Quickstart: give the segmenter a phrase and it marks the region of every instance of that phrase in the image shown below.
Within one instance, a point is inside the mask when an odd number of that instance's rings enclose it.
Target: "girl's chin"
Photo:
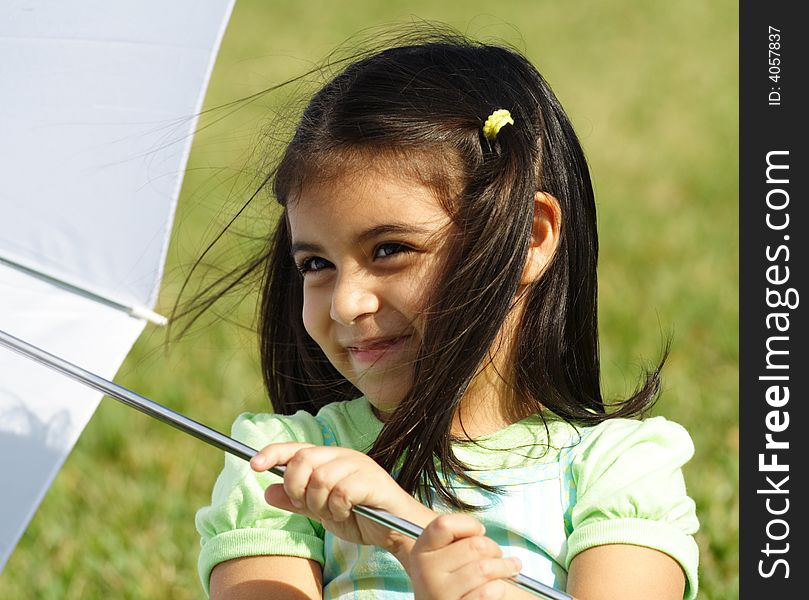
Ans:
[[[347,377],[369,402],[373,408],[374,413],[383,423],[391,413],[392,414],[408,393],[412,387],[413,381],[412,368],[401,366],[382,372],[365,371],[358,375],[356,371],[345,373]]]

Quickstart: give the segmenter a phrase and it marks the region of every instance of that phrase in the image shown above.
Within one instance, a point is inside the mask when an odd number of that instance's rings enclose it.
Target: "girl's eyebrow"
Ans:
[[[321,245],[304,242],[297,243],[293,243],[290,248],[290,255],[293,256],[298,253],[301,252],[315,253],[322,252],[322,248]]]
[[[364,243],[381,236],[390,235],[424,235],[432,233],[431,230],[410,224],[400,223],[387,223],[373,226],[363,231],[357,235],[357,242]],[[290,254],[294,255],[299,252],[303,251],[308,252],[321,252],[323,249],[321,245],[315,243],[305,242],[296,242],[291,244],[290,249]]]
[[[357,237],[358,242],[366,242],[372,239],[386,235],[414,235],[431,233],[430,230],[405,223],[387,223],[374,226],[367,229],[360,233]]]

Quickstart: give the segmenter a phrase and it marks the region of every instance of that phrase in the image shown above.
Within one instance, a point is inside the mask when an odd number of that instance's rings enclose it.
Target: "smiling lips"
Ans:
[[[352,358],[358,362],[363,363],[376,363],[384,357],[390,357],[391,355],[404,348],[405,344],[411,336],[401,336],[385,338],[378,338],[365,340],[346,347]]]

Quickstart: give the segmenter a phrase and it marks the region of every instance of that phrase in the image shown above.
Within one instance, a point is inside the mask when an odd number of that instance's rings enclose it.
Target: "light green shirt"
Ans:
[[[523,420],[476,442],[455,445],[456,456],[471,468],[477,480],[499,486],[503,493],[497,496],[455,481],[451,482],[462,499],[483,508],[473,514],[485,524],[487,533],[504,549],[504,554],[520,557],[524,574],[558,589],[565,589],[568,565],[576,554],[595,546],[618,543],[646,546],[671,555],[682,567],[687,579],[685,599],[696,598],[698,551],[693,535],[698,528],[694,502],[687,496],[681,468],[694,454],[691,439],[682,427],[661,417],[642,420],[611,419],[593,427],[575,427],[558,420],[549,420],[547,429],[538,415]],[[413,597],[407,574],[393,556],[378,548],[347,543],[305,517],[274,508],[263,501],[264,488],[280,479],[269,473],[255,474],[245,461],[226,454],[224,468],[215,485],[210,506],[199,509],[195,522],[202,539],[198,571],[207,594],[211,569],[220,562],[244,556],[285,555],[311,559],[323,565],[324,599],[401,599]],[[325,406],[316,417],[302,411],[290,416],[244,413],[235,420],[231,436],[258,450],[271,442],[304,441],[320,445],[336,445],[366,452],[383,427],[364,398]]]

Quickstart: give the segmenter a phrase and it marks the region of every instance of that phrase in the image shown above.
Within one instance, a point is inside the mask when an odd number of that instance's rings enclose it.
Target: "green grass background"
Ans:
[[[692,434],[697,452],[685,471],[688,488],[698,506],[701,598],[722,599],[738,597],[738,97],[738,10],[735,2],[691,0],[672,3],[629,0],[554,2],[547,0],[460,1],[408,0],[292,3],[272,0],[238,0],[210,85],[205,106],[212,107],[245,97],[306,70],[355,32],[368,27],[422,19],[443,21],[477,38],[500,39],[521,48],[547,77],[576,126],[590,163],[597,196],[600,233],[600,317],[604,384],[609,398],[631,391],[641,366],[656,360],[667,332],[674,334],[663,394],[655,412],[681,422]],[[206,503],[223,459],[220,452],[105,398],[60,472],[0,577],[0,599],[143,598],[202,599],[196,572],[198,538],[193,523],[195,510]],[[165,332],[149,325],[119,372],[116,381],[226,433],[238,412],[268,409],[258,372],[254,338],[248,328],[213,321],[165,350]],[[189,265],[254,183],[249,166],[260,160],[264,142],[258,133],[286,96],[280,92],[243,106],[233,114],[223,108],[205,115],[195,141],[178,210],[159,311],[168,314]],[[242,323],[250,323],[254,298],[248,293],[227,310]],[[215,257],[218,264],[239,260],[248,240]]]

